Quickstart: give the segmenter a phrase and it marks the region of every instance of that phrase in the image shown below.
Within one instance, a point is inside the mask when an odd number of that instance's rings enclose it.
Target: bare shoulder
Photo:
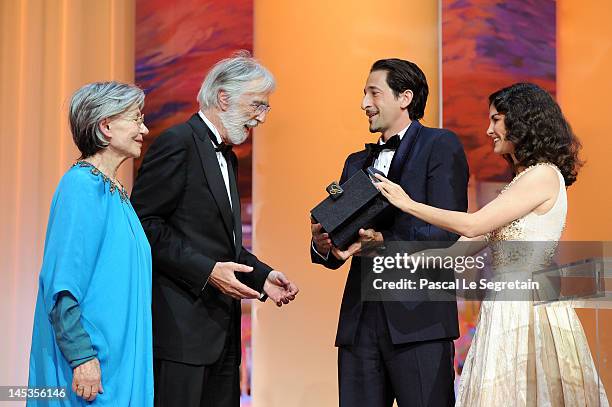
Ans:
[[[534,194],[542,193],[548,195],[555,195],[559,189],[560,185],[560,180],[558,171],[554,166],[545,164],[540,164],[528,168],[518,175],[511,183],[508,189],[525,191]]]

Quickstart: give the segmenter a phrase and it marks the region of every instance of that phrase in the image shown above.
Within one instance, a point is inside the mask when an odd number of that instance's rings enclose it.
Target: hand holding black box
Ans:
[[[327,189],[329,196],[311,210],[311,215],[316,222],[321,224],[325,232],[329,234],[333,245],[342,250],[346,250],[350,245],[358,239],[359,229],[375,228],[377,218],[389,205],[388,201],[381,194],[373,183],[377,181],[372,174],[381,172],[369,166],[368,173],[359,171],[341,185],[333,182]]]

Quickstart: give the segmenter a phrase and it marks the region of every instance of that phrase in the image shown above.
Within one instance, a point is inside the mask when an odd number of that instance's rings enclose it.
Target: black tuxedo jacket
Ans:
[[[412,199],[435,207],[457,211],[467,211],[467,187],[469,175],[468,165],[462,145],[455,134],[447,130],[423,127],[418,121],[413,120],[395,153],[389,169],[388,178],[402,186]],[[383,302],[388,325],[393,343],[398,344],[440,339],[453,339],[459,336],[456,302],[432,302],[414,301],[410,302]],[[459,236],[428,224],[393,207],[383,220],[381,231],[385,241],[455,241]],[[336,340],[336,346],[352,345],[362,311],[361,288],[361,258],[353,256],[343,296]],[[369,166],[367,150],[350,154],[345,163],[340,182],[346,181],[357,171]],[[330,253],[327,260],[320,257],[311,247],[311,260],[330,269],[337,269],[343,264]]]
[[[210,130],[198,115],[194,114],[187,122],[172,127],[155,139],[145,156],[134,185],[131,200],[149,240],[152,249],[153,269],[152,304],[154,357],[199,365],[212,363],[219,358],[229,329],[240,330],[240,302],[222,293],[206,282],[216,262],[233,261],[254,267],[253,273],[236,273],[241,282],[262,293],[265,280],[272,269],[242,247],[240,204],[236,183],[237,159],[233,152],[227,157],[233,210],[230,204],[215,151],[209,136]]]

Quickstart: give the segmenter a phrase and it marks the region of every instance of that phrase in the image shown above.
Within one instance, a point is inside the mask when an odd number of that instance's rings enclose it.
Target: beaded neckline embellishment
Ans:
[[[502,194],[504,192],[508,189],[525,174],[530,171],[537,167],[542,166],[547,166],[552,167],[558,171],[556,172],[560,172],[560,171],[557,166],[551,163],[545,162],[541,162],[530,166],[526,168],[515,176],[502,190]]]
[[[525,219],[525,215],[521,218],[518,218],[508,224],[486,234],[486,240],[491,241],[519,240],[522,238]],[[539,166],[549,166],[554,168],[559,172],[560,172],[557,166],[551,163],[545,162],[541,162],[528,167],[514,177],[511,182],[506,185],[501,191],[501,194],[505,193],[507,190],[525,174]]]
[[[104,183],[109,185],[109,190],[111,194],[118,192],[122,202],[128,202],[129,198],[127,190],[121,185],[112,180],[92,164],[86,161],[80,160],[73,164],[73,167],[77,166],[84,168],[90,168],[90,172],[95,175],[101,177]]]

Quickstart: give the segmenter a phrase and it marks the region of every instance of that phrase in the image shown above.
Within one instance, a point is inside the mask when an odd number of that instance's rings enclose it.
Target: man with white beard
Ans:
[[[155,406],[239,406],[240,324],[240,300],[271,298],[279,307],[293,300],[298,288],[281,273],[259,260],[242,246],[240,202],[237,186],[237,158],[230,148],[244,142],[253,128],[264,122],[270,107],[267,101],[275,86],[274,78],[269,71],[246,53],[242,52],[216,63],[203,81],[198,97],[200,110],[185,123],[172,127],[155,139],[145,156],[135,182],[131,200],[150,242],[153,259],[153,280],[152,293]]]

